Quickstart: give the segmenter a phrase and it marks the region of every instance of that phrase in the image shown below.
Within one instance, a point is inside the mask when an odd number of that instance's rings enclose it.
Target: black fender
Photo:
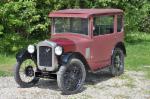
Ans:
[[[37,59],[37,55],[36,51],[32,54],[31,54],[26,50],[28,49],[23,49],[17,53],[16,56],[16,60],[19,61],[23,61],[23,59],[30,58],[36,60]]]
[[[124,55],[127,56],[126,49],[124,42],[118,42],[115,47],[116,48],[117,47],[123,50]]]
[[[83,57],[85,56],[81,56],[83,55],[77,52],[68,52],[70,53],[66,53],[60,56],[59,60],[58,58],[59,66],[63,66],[67,65],[67,64],[70,60],[72,58],[77,58],[81,60],[85,66],[86,70],[90,70],[90,67],[87,62],[85,58]]]
[[[74,53],[66,53],[60,56],[60,64],[62,65],[66,65],[68,62],[71,56],[72,58],[73,54]]]

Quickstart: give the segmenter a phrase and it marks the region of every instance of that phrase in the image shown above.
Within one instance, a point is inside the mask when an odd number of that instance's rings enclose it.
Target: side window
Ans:
[[[122,30],[123,25],[122,20],[122,15],[118,15],[117,18],[117,32],[121,32]]]
[[[81,30],[81,19],[75,18],[73,18],[72,21],[72,31],[75,33],[82,33]]]
[[[114,16],[97,16],[95,17],[94,18],[94,28],[93,35],[95,36],[100,35],[109,34],[114,32]]]

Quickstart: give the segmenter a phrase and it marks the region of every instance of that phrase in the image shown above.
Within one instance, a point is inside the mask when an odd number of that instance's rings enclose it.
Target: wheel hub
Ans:
[[[34,71],[32,66],[27,66],[25,69],[25,75],[30,77],[34,76]]]

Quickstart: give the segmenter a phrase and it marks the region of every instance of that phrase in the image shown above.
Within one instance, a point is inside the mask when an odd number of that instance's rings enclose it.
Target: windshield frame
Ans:
[[[63,35],[64,34],[70,34],[77,35],[90,36],[90,18],[78,18],[81,19],[87,19],[88,23],[87,21],[88,26],[87,24],[88,31],[87,29],[88,34],[87,32],[87,34],[79,33],[69,32],[59,33],[55,32],[55,18],[69,18],[67,17],[52,17],[51,20],[51,33],[52,35],[59,34]],[[77,18],[75,17],[69,17],[72,18]]]

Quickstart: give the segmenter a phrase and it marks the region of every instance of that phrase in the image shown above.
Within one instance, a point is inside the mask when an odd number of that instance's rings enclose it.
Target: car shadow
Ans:
[[[85,80],[85,85],[93,85],[107,80],[111,78],[112,78],[112,77],[108,71],[109,70],[101,70],[95,73],[90,73],[92,72],[87,73],[86,82]],[[60,90],[57,84],[57,80],[55,79],[41,79],[38,84],[37,83],[35,87],[37,87],[43,89],[48,89],[57,91],[61,91]],[[78,93],[82,92],[87,89],[87,86],[82,87],[84,88]]]
[[[37,83],[35,87],[37,87],[43,89],[48,89],[60,92],[61,95],[74,95],[72,94],[66,94],[62,93],[57,84],[57,80],[55,79],[41,79],[38,84]],[[79,91],[81,92],[75,93],[73,94],[76,94],[80,93],[87,89],[85,86],[84,86],[82,90]]]
[[[94,85],[101,82],[111,79],[113,77],[109,74],[111,73],[106,69],[102,70],[101,70],[95,73],[89,72],[87,75],[86,80],[85,84],[86,82],[86,85]]]
[[[42,88],[43,89],[47,89],[56,90],[57,91],[61,89],[58,88],[57,81],[56,79],[40,79],[40,82],[39,80],[38,85],[37,83],[35,87]]]

